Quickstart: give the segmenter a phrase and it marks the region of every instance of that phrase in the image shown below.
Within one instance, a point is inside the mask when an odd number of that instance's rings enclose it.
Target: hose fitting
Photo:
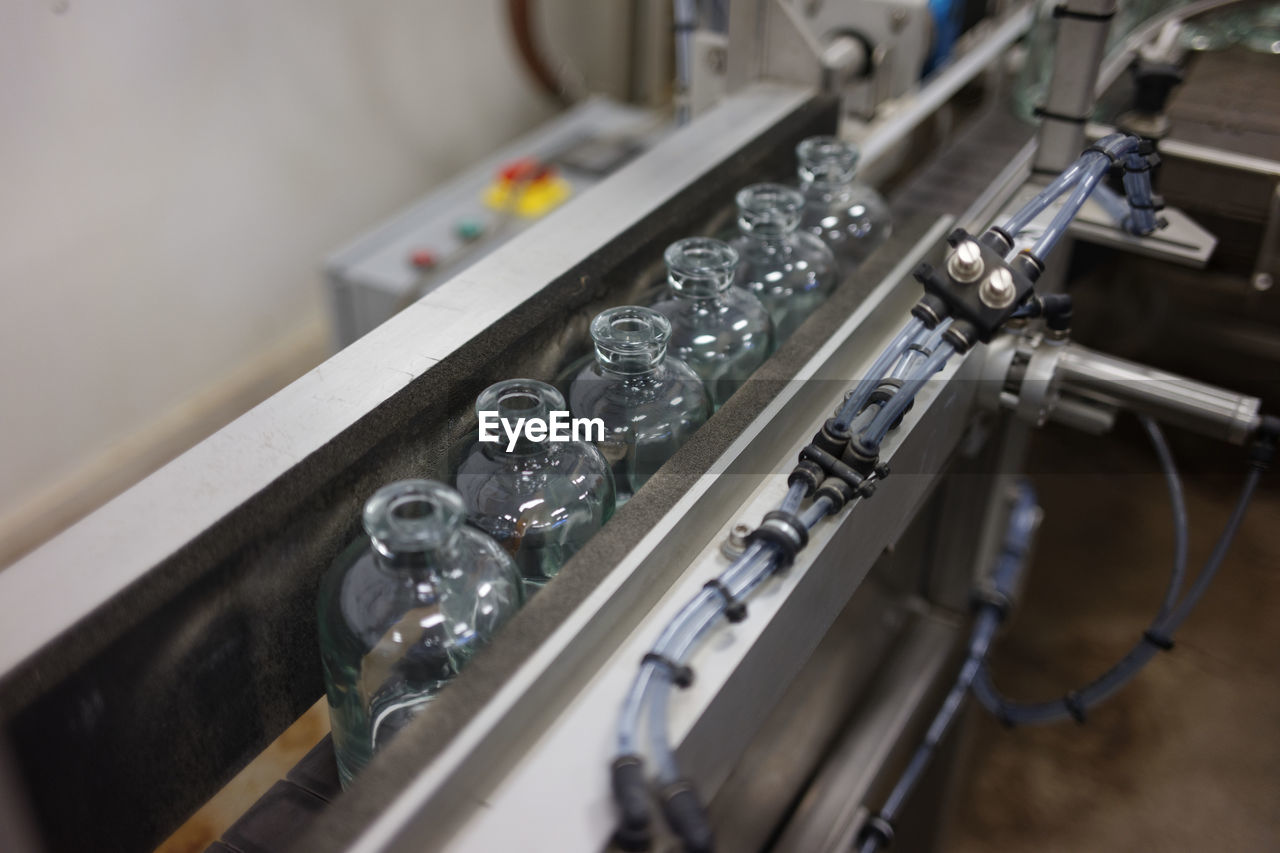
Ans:
[[[652,842],[650,826],[650,801],[641,758],[637,755],[630,754],[617,757],[611,767],[612,787],[614,799],[620,813],[620,819],[612,840],[620,849],[629,853],[639,853],[650,849]]]
[[[659,794],[664,816],[673,833],[680,839],[688,853],[711,853],[714,848],[714,835],[706,812],[690,782],[682,779],[663,788]]]

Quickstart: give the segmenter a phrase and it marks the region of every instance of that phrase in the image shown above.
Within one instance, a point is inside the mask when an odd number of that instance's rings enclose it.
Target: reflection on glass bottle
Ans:
[[[688,365],[703,382],[714,409],[718,409],[768,357],[773,348],[772,324],[765,308],[753,294],[732,285],[738,261],[738,253],[725,242],[709,238],[688,238],[672,244],[665,252],[668,275],[669,295],[652,306],[672,323],[668,353]]]
[[[420,711],[522,603],[521,579],[512,559],[493,539],[464,524],[465,508],[458,493],[438,482],[408,479],[383,487],[364,505],[363,524],[366,533],[343,552],[322,578],[318,606],[318,627],[334,743],[340,777],[345,787],[376,751]]]
[[[856,145],[833,136],[817,136],[803,140],[796,148],[800,189],[805,199],[800,229],[818,236],[831,248],[846,273],[859,265],[891,235],[891,217],[887,203],[875,189],[856,180],[856,171],[860,153]]]
[[[709,416],[709,402],[700,378],[685,363],[666,355],[672,326],[665,316],[650,308],[625,306],[602,311],[593,321],[590,329],[596,355],[573,376],[569,397],[570,408],[576,417],[603,419],[606,437],[598,445],[611,466],[620,506],[678,449]]]
[[[736,197],[740,235],[731,243],[741,259],[735,273],[735,284],[757,296],[770,315],[776,345],[785,341],[830,294],[838,282],[837,264],[831,250],[817,237],[799,229],[804,199],[798,191],[779,184],[757,184],[741,190]]]
[[[514,557],[530,594],[545,585],[615,511],[615,487],[608,464],[595,446],[584,440],[568,441],[535,440],[523,431],[511,446],[505,431],[499,427],[499,442],[478,441],[463,458],[456,473],[456,482],[473,522],[496,539]],[[521,419],[549,421],[552,412],[568,412],[561,393],[546,383],[525,379],[513,379],[491,385],[476,399],[477,416],[494,412],[514,429]]]

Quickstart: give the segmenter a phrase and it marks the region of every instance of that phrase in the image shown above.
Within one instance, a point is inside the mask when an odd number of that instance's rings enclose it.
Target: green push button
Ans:
[[[472,241],[478,239],[485,231],[485,227],[484,223],[476,219],[464,219],[458,221],[455,226],[458,237],[464,241]]]

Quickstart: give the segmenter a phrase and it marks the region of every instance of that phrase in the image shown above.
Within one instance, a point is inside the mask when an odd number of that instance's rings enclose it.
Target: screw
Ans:
[[[1273,277],[1270,273],[1258,272],[1252,278],[1252,285],[1254,289],[1259,292],[1263,292],[1268,290],[1274,285]]]
[[[968,283],[977,280],[984,271],[980,247],[973,240],[964,240],[958,244],[948,257],[947,269],[952,278],[961,283]]]
[[[993,271],[981,284],[979,290],[979,297],[983,304],[994,309],[1002,309],[1008,307],[1016,297],[1017,290],[1010,272],[1002,266]]]

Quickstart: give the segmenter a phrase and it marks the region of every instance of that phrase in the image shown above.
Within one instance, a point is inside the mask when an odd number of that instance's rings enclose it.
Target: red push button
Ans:
[[[410,262],[417,269],[424,270],[433,268],[438,262],[438,258],[436,254],[430,250],[423,249],[413,251],[410,257]]]

